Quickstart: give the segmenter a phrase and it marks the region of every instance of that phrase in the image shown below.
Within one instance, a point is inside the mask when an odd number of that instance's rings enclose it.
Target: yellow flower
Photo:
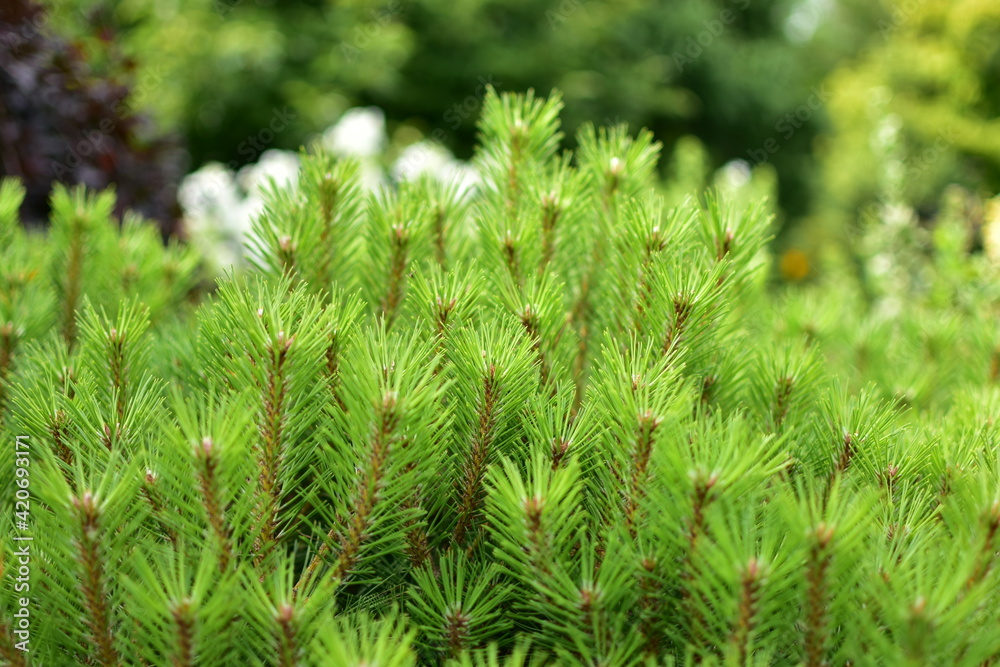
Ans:
[[[984,218],[984,223],[982,231],[984,248],[987,256],[993,264],[1000,264],[1000,196],[990,199],[985,203]]]
[[[800,250],[795,248],[791,248],[784,252],[781,257],[779,266],[781,273],[785,280],[792,281],[798,281],[807,277],[810,271],[810,265],[808,256]]]

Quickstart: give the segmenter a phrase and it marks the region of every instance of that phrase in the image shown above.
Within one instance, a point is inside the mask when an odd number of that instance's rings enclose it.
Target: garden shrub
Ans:
[[[50,234],[26,233],[16,224],[20,187],[9,180],[0,192],[3,277],[0,287],[0,387],[4,389],[0,491],[12,500],[29,458],[31,507],[2,537],[3,601],[0,653],[11,664],[402,665],[646,664],[805,665],[990,664],[1000,652],[997,551],[1000,544],[1000,469],[994,269],[939,232],[941,256],[924,267],[936,289],[909,291],[906,308],[893,307],[889,288],[868,301],[850,278],[778,294],[768,290],[770,218],[762,202],[735,205],[715,192],[670,204],[655,174],[660,147],[647,132],[584,126],[574,154],[560,152],[560,99],[488,93],[474,162],[483,179],[473,194],[424,178],[363,195],[357,162],[317,150],[303,156],[297,187],[272,187],[247,248],[254,269],[224,277],[210,296],[192,290],[198,258],[180,246],[161,247],[137,218],[119,228],[111,222],[111,195],[56,189]],[[12,590],[22,535],[31,535],[30,591]],[[30,595],[30,652],[20,653],[14,609]],[[954,259],[969,263],[958,281]]]
[[[85,185],[97,189],[116,187],[115,203],[118,215],[130,208],[158,221],[165,236],[175,233],[180,211],[176,199],[176,188],[182,174],[182,155],[174,139],[154,135],[149,119],[135,109],[149,92],[146,80],[139,90],[122,82],[132,64],[119,57],[102,64],[99,51],[107,51],[108,36],[102,33],[101,47],[84,47],[51,34],[44,7],[29,0],[6,0],[0,11],[0,134],[3,138],[3,158],[0,162],[0,176],[18,176],[26,190],[20,214],[27,223],[42,224],[49,218],[49,195],[54,182]]]

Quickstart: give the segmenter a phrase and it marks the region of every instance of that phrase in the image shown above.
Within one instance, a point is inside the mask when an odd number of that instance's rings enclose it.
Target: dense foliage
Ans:
[[[17,176],[27,190],[20,214],[30,223],[43,224],[49,217],[49,194],[54,182],[81,184],[100,190],[114,185],[118,194],[116,205],[119,216],[128,207],[159,221],[165,235],[174,231],[180,213],[176,201],[176,186],[181,176],[182,158],[174,141],[152,135],[146,116],[134,108],[145,101],[154,83],[147,75],[136,89],[119,82],[118,76],[109,76],[107,70],[124,71],[126,62],[107,63],[95,70],[84,48],[50,34],[42,6],[29,0],[5,0],[0,11],[0,176]]]
[[[958,208],[934,233],[935,255],[906,265],[914,290],[887,280],[878,294],[864,295],[846,273],[821,292],[806,287],[777,296],[767,291],[769,218],[763,205],[705,194],[699,204],[655,176],[660,147],[648,132],[583,127],[574,154],[560,153],[559,100],[488,93],[475,161],[485,180],[471,196],[424,179],[363,196],[357,162],[305,154],[297,188],[272,188],[248,248],[254,270],[228,276],[199,305],[190,293],[197,258],[175,245],[163,250],[139,221],[111,224],[112,196],[57,189],[49,235],[26,233],[16,224],[20,187],[8,181],[0,192],[0,387],[4,388],[0,493],[14,497],[14,437],[30,436],[33,653],[17,653],[8,614],[0,627],[0,655],[13,664],[342,665],[497,664],[984,665],[1000,656],[997,552],[1000,547],[1000,470],[996,271],[984,256],[968,254]],[[5,533],[1,563],[10,569],[16,543]],[[3,610],[16,604],[5,585]]]

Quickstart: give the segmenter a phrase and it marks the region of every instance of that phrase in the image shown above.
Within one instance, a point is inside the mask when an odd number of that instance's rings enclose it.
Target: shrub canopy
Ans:
[[[4,611],[30,596],[30,653],[19,652],[18,620],[8,613],[0,620],[0,655],[13,664],[407,665],[640,664],[986,664],[1000,652],[997,555],[1000,525],[995,269],[951,240],[960,219],[939,228],[937,257],[920,267],[934,289],[906,291],[907,308],[889,288],[867,300],[846,274],[826,291],[767,292],[769,217],[761,202],[734,203],[716,193],[685,199],[654,176],[660,147],[647,132],[584,126],[575,154],[560,153],[560,98],[487,93],[475,161],[484,178],[473,194],[423,178],[363,197],[356,163],[315,152],[305,156],[297,189],[273,189],[248,247],[255,269],[223,278],[209,296],[197,290],[197,257],[183,246],[162,246],[153,230],[134,216],[114,225],[112,195],[56,188],[49,234],[27,233],[16,223],[22,188],[9,180],[0,189],[0,412],[3,440],[0,491],[8,499],[30,479],[30,504],[0,540],[4,581],[18,570],[18,536],[31,535],[30,590],[2,589]]]

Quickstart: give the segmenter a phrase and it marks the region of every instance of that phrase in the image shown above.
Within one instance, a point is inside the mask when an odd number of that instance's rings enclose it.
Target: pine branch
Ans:
[[[825,523],[820,523],[811,537],[806,566],[807,593],[804,623],[805,629],[804,642],[805,662],[808,667],[821,667],[828,664],[827,656],[829,639],[827,614],[829,578],[828,572],[832,556],[829,550],[832,533]]]
[[[152,470],[146,469],[141,486],[141,492],[145,500],[149,503],[153,516],[159,523],[163,532],[171,542],[177,543],[178,535],[171,519],[168,515],[166,502],[158,486],[159,476]]]
[[[283,667],[293,667],[300,663],[299,657],[300,651],[297,639],[297,632],[295,626],[295,611],[292,605],[285,603],[280,606],[275,618],[277,625],[275,633],[278,659],[277,664]]]
[[[971,587],[983,581],[990,571],[996,561],[1000,532],[1000,501],[995,501],[987,512],[983,513],[982,522],[985,528],[984,533],[983,544],[976,557],[976,565],[973,573],[967,581],[967,586]]]
[[[350,521],[344,530],[337,526],[328,533],[327,538],[310,563],[296,588],[308,584],[317,568],[330,552],[329,541],[336,540],[338,544],[337,558],[330,576],[335,580],[343,580],[356,565],[360,549],[372,523],[372,515],[380,486],[384,483],[385,468],[391,445],[396,436],[395,432],[399,424],[396,396],[388,392],[376,410],[376,421],[370,443],[370,453],[353,502]]]
[[[3,413],[6,407],[7,397],[7,386],[8,378],[12,370],[14,354],[19,338],[17,330],[12,322],[8,322],[0,324],[0,424],[3,424]]]
[[[637,527],[637,514],[640,503],[646,495],[645,487],[648,479],[648,473],[655,432],[662,422],[662,417],[655,417],[650,409],[639,416],[636,432],[633,452],[631,457],[632,467],[628,483],[625,513],[627,527],[634,539],[636,535]]]
[[[12,667],[26,667],[28,663],[25,658],[25,653],[15,648],[15,643],[13,640],[10,627],[4,622],[0,622],[0,656]]]
[[[194,659],[194,620],[190,600],[184,599],[177,603],[170,611],[176,626],[176,647],[170,663],[175,667],[189,667],[195,664]]]
[[[685,536],[687,547],[684,554],[682,574],[682,592],[681,607],[687,620],[691,642],[698,646],[705,645],[706,620],[704,614],[705,603],[694,584],[703,574],[699,567],[700,555],[700,545],[706,534],[705,514],[714,497],[712,492],[718,481],[716,476],[712,475],[707,478],[700,475],[694,479],[691,494],[691,515],[687,522]]]
[[[390,255],[386,291],[381,304],[386,321],[386,325],[389,329],[397,316],[397,311],[402,300],[405,281],[405,273],[407,268],[410,239],[408,230],[401,224],[396,224],[391,228],[390,237]]]
[[[101,666],[108,667],[120,664],[120,657],[114,645],[111,617],[105,580],[107,576],[105,562],[100,543],[100,534],[105,529],[100,523],[101,511],[91,491],[85,491],[81,496],[72,498],[71,502],[77,516],[78,531],[75,537],[77,548],[77,561],[80,573],[80,588],[87,616],[86,624],[90,632],[90,640],[93,645],[94,657]]]
[[[644,640],[644,651],[646,656],[657,657],[661,652],[662,618],[665,602],[666,592],[661,584],[658,570],[659,562],[655,556],[649,555],[641,559],[639,572],[640,610],[639,630]]]
[[[198,477],[205,509],[210,527],[221,548],[219,564],[220,571],[225,571],[228,567],[233,554],[228,526],[223,515],[217,471],[218,462],[214,444],[210,437],[206,437],[202,440],[200,448],[195,449],[194,454],[199,466]]]
[[[465,546],[467,534],[473,527],[482,504],[484,495],[483,483],[497,426],[497,416],[500,388],[498,384],[496,364],[490,364],[482,378],[482,400],[477,412],[478,425],[473,435],[466,461],[463,465],[463,476],[459,488],[459,501],[457,513],[457,521],[452,537],[453,544]]]
[[[286,446],[285,440],[287,379],[286,363],[289,351],[294,343],[294,336],[286,336],[284,331],[279,331],[273,342],[268,346],[266,362],[266,379],[261,389],[263,402],[259,427],[261,442],[258,461],[260,473],[258,480],[260,496],[257,514],[260,527],[260,532],[254,544],[255,566],[259,567],[274,548],[275,536],[282,490],[279,481],[280,469],[283,463],[283,451]]]
[[[70,352],[75,346],[77,334],[76,313],[82,289],[80,283],[83,270],[84,232],[82,221],[79,217],[73,217],[70,228],[70,241],[67,255],[62,317],[63,321],[62,336]]]
[[[746,564],[741,581],[738,619],[732,633],[731,642],[737,653],[737,664],[742,666],[747,664],[750,654],[749,639],[756,627],[760,601],[761,574],[759,563],[753,558]]]

